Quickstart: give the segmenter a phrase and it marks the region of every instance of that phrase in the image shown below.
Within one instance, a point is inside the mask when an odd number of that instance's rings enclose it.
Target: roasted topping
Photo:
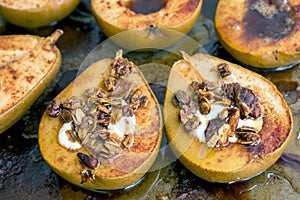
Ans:
[[[258,99],[255,95],[252,90],[241,86],[239,83],[230,83],[228,84],[224,84],[223,86],[223,90],[225,94],[225,96],[233,102],[235,106],[237,106],[240,110],[242,119],[250,117],[257,118],[261,115],[260,108],[258,101]]]
[[[217,70],[219,71],[221,78],[224,78],[232,74],[231,73],[229,70],[228,65],[227,63],[219,63],[221,64],[217,65]]]
[[[109,77],[105,79],[104,82],[105,89],[108,91],[113,91],[116,85],[116,78],[112,77]]]
[[[237,142],[237,143],[254,145],[260,142],[259,137],[260,139],[259,131],[254,128],[248,127],[238,128],[240,120],[244,119],[245,120],[252,118],[257,119],[261,114],[258,99],[252,90],[241,86],[239,83],[233,83],[223,84],[222,87],[223,92],[216,88],[212,88],[209,90],[206,82],[200,82],[194,81],[189,85],[193,96],[190,97],[187,92],[180,90],[176,92],[172,101],[175,106],[179,108],[179,115],[181,123],[186,131],[190,132],[193,135],[197,135],[200,141],[203,141],[199,135],[194,134],[193,130],[201,126],[204,131],[204,135],[207,146],[211,148],[217,146],[225,146],[232,142]],[[226,63],[222,63],[217,66],[220,73],[221,77],[225,77],[231,74]],[[201,123],[199,114],[205,116],[206,121],[202,122]],[[259,124],[258,124],[254,126],[259,127]],[[212,111],[213,109],[213,113],[209,113]],[[201,113],[197,113],[198,110]],[[244,121],[243,123],[248,123]]]
[[[211,108],[209,100],[211,100],[213,97],[212,93],[210,92],[209,91],[206,83],[204,82],[200,82],[194,81],[190,84],[190,88],[192,89],[196,99],[197,99],[198,103],[199,103],[200,111],[201,114],[206,115],[210,112]]]
[[[242,127],[237,129],[236,131],[236,135],[239,140],[238,141],[239,143],[244,144],[256,145],[257,144],[260,142],[260,136],[255,128],[251,127],[248,127],[244,126]]]
[[[100,89],[101,88],[89,88],[91,89],[87,89],[85,92],[85,96],[89,98],[90,97],[103,97],[103,95]]]
[[[200,107],[200,113],[204,115],[206,115],[210,112],[211,108],[209,101],[206,97],[202,96],[199,96],[198,100]]]
[[[76,110],[74,109],[82,108],[82,107],[84,104],[84,100],[79,97],[75,96],[73,96],[71,97],[66,99],[63,103],[63,108],[67,109],[71,109]]]
[[[103,79],[101,87],[90,88],[86,90],[84,94],[86,98],[82,98],[75,96],[67,98],[61,103],[54,101],[47,103],[47,112],[49,116],[56,117],[60,115],[60,119],[65,123],[60,131],[60,144],[69,149],[80,149],[82,144],[93,156],[89,156],[82,153],[78,153],[79,159],[88,167],[92,169],[96,168],[101,160],[102,163],[109,162],[113,162],[114,159],[130,149],[134,143],[134,130],[135,122],[130,122],[135,119],[134,114],[141,108],[147,107],[148,101],[148,97],[138,88],[134,88],[134,84],[126,79],[126,75],[132,71],[133,64],[126,59],[118,58],[111,65],[112,68],[109,75]],[[87,170],[82,175],[84,179],[90,178]]]
[[[194,116],[199,108],[197,104],[194,100],[189,97],[187,93],[181,90],[179,90],[175,95],[173,99],[173,102],[175,106],[180,108],[179,115],[181,123],[183,124],[185,129],[188,131],[190,131],[197,128],[201,123],[202,122],[198,119],[199,118]]]
[[[128,148],[128,149],[133,145],[134,141],[134,135],[132,134],[128,134],[124,136],[126,137],[125,138],[122,143],[124,147]]]
[[[181,107],[183,105],[185,105],[189,103],[190,102],[190,98],[187,93],[181,90],[180,90],[176,92],[174,98],[173,97],[173,102],[176,107],[178,106]]]
[[[214,97],[213,96],[211,92],[210,93],[208,87],[208,83],[202,82],[193,81],[190,85],[190,86],[192,89],[195,95],[197,95],[199,98],[204,97],[209,100],[210,100]]]
[[[83,164],[89,168],[94,169],[96,169],[100,164],[100,162],[95,157],[89,156],[83,153],[79,152],[78,151],[77,156]]]
[[[230,131],[228,133],[229,136],[232,137],[233,137],[236,131],[236,129],[238,125],[240,117],[240,112],[239,110],[235,108],[232,108],[229,110],[229,114],[228,123],[230,126]]]
[[[220,135],[218,133],[219,129],[225,124],[225,119],[216,118],[211,120],[210,120],[205,131],[206,140],[207,144],[210,147],[215,147],[220,137]]]
[[[185,130],[190,131],[196,129],[201,123],[201,122],[198,117],[194,116],[193,116],[189,119],[188,119],[184,126]]]
[[[120,58],[116,60],[112,63],[112,67],[113,67],[111,71],[111,75],[114,77],[119,78],[125,75],[130,72],[132,68],[135,65],[131,62],[129,62],[127,58]]]
[[[226,123],[222,125],[218,130],[219,139],[218,141],[220,145],[225,146],[228,144],[228,137],[231,130],[230,129],[230,125]]]
[[[125,105],[123,106],[122,107],[122,116],[126,117],[130,117],[134,115],[134,111],[132,107],[129,105]]]
[[[147,96],[144,95],[140,89],[138,89],[133,92],[134,93],[130,96],[130,100],[129,102],[131,105],[134,111],[141,107],[146,107],[148,102]]]
[[[81,178],[81,183],[84,183],[88,181],[89,180],[92,182],[94,182],[96,179],[95,175],[93,174],[91,170],[82,170],[84,171],[80,172]]]
[[[57,101],[53,100],[55,101],[51,101],[46,103],[47,107],[46,111],[48,115],[48,116],[53,117],[58,117],[60,114],[62,109],[61,108],[61,103]]]

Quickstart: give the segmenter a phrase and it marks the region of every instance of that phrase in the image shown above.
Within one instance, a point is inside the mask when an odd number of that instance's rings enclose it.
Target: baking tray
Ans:
[[[28,110],[26,114],[12,127],[0,136],[0,199],[132,199],[287,199],[300,199],[300,146],[298,137],[300,126],[300,93],[298,84],[300,79],[300,66],[297,65],[287,70],[278,72],[256,71],[278,86],[293,113],[294,127],[293,137],[290,144],[281,157],[274,165],[258,176],[248,181],[226,184],[211,183],[197,177],[187,170],[173,155],[164,136],[158,160],[155,164],[155,169],[146,174],[138,184],[125,190],[111,191],[91,191],[72,185],[54,173],[42,158],[38,145],[37,134],[40,119],[45,109],[45,102],[51,100],[75,78],[88,62],[86,58],[93,51],[100,51],[99,58],[112,54],[116,47],[112,45],[107,45],[107,38],[101,31],[91,14],[89,1],[83,0],[75,11],[69,16],[63,20],[50,26],[37,29],[25,29],[14,26],[1,20],[0,35],[17,34],[32,34],[42,36],[47,36],[58,28],[63,30],[64,34],[59,40],[57,44],[63,55],[63,63],[58,73],[42,94]],[[168,76],[172,63],[181,58],[176,52],[179,47],[149,52],[127,52],[124,56],[135,62],[141,69],[158,99],[162,106]],[[221,46],[215,34],[213,21],[217,0],[204,1],[200,17],[188,36],[201,45],[188,48],[184,46],[179,46],[190,53],[202,51],[230,61],[236,62]]]

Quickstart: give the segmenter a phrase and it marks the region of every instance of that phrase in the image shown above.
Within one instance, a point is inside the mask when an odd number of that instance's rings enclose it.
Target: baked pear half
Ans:
[[[58,30],[48,37],[41,37],[33,35],[12,35],[0,36],[0,94],[1,98],[0,103],[0,134],[9,128],[23,116],[28,109],[44,90],[45,88],[56,74],[61,66],[62,59],[60,51],[56,46],[55,43],[64,32],[62,30]]]
[[[37,1],[21,0],[0,0],[0,13],[2,17],[11,23],[18,26],[26,28],[36,28],[48,25],[52,23],[60,20],[64,18],[70,14],[77,6],[80,2],[80,0],[41,0]]]
[[[258,74],[224,60],[205,54],[200,53],[190,56],[183,52],[183,59],[174,63],[169,77],[164,106],[165,123],[166,135],[172,149],[184,166],[196,175],[208,181],[224,183],[246,180],[262,172],[276,162],[288,144],[292,134],[293,124],[290,110],[280,93],[273,84]]]
[[[131,50],[142,50],[157,49],[167,47],[173,44],[182,38],[187,33],[191,30],[197,19],[200,13],[203,0],[183,0],[179,1],[175,0],[156,0],[152,1],[130,0],[91,0],[91,5],[92,13],[103,32],[109,37],[114,36],[111,39],[122,47]]]
[[[133,63],[122,57],[121,49],[116,55],[115,59],[102,59],[92,64],[84,71],[52,101],[48,102],[48,106],[41,120],[38,135],[38,141],[43,158],[56,173],[68,181],[78,186],[91,190],[114,190],[127,188],[139,182],[154,162],[159,151],[162,137],[162,117],[159,104],[151,89],[140,71]]]
[[[218,3],[215,15],[215,27],[218,38],[225,49],[237,60],[249,66],[261,69],[285,69],[300,61],[300,44],[298,40],[300,33],[299,27],[300,23],[299,18],[300,14],[299,9],[300,1],[296,0],[269,0],[220,0]]]

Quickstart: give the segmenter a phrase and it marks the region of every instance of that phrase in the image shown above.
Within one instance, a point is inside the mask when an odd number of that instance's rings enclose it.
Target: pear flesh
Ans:
[[[31,35],[9,35],[0,37],[0,94],[1,98],[0,105],[0,133],[2,133],[16,122],[24,115],[26,111],[42,92],[58,71],[61,65],[61,54],[59,50],[55,45],[55,43],[63,33],[62,30],[57,30],[51,35],[45,38]]]

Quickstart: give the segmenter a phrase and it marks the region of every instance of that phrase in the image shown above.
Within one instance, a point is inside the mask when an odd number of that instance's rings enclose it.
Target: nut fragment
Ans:
[[[238,125],[240,117],[240,112],[239,110],[235,108],[231,108],[229,111],[229,117],[228,122],[230,126],[230,130],[228,134],[231,137],[233,137],[236,131],[236,129]]]
[[[109,77],[105,79],[104,82],[104,86],[107,91],[113,91],[116,85],[116,78],[112,77]]]
[[[46,103],[47,107],[46,111],[48,115],[48,116],[53,117],[58,117],[60,114],[62,109],[61,108],[61,103],[59,101],[53,100],[54,101],[50,101]]]
[[[133,66],[133,63],[128,61],[128,59],[126,58],[120,58],[116,60],[112,63],[113,70],[112,68],[111,75],[118,78],[120,78],[122,76],[123,76],[130,72]]]
[[[78,151],[77,156],[77,157],[88,167],[92,169],[96,169],[100,164],[100,162],[95,157],[89,156],[86,154],[79,152]]]
[[[201,126],[201,122],[198,117],[194,116],[192,116],[184,125],[185,130],[190,131],[196,129],[200,124]]]
[[[80,172],[81,178],[81,182],[82,184],[88,181],[89,180],[92,182],[94,182],[96,179],[95,175],[93,174],[91,170],[84,170]]]
[[[218,141],[220,145],[225,146],[227,143],[228,145],[228,133],[230,132],[230,128],[229,124],[226,124],[226,123],[218,129],[219,140]]]
[[[243,87],[238,83],[229,83],[223,85],[222,88],[224,92],[226,97],[232,101],[234,105],[240,109],[242,119],[243,118],[248,118],[249,116],[254,118],[258,118],[261,114],[260,107],[258,100],[258,99],[255,94],[251,89]]]
[[[124,146],[125,147],[129,149],[134,143],[134,135],[132,134],[127,134],[125,137],[125,138],[122,143]]]
[[[71,97],[66,99],[63,103],[63,108],[70,109],[74,109],[81,108],[84,104],[84,102],[80,97],[74,96]]]
[[[219,71],[221,78],[224,78],[232,74],[231,73],[231,72],[228,67],[229,67],[227,63],[219,63],[221,64],[217,65],[217,70]]]
[[[174,98],[173,97],[173,102],[175,106],[181,106],[189,103],[190,102],[190,98],[187,93],[181,90],[180,90],[176,92]]]
[[[244,126],[242,127],[237,129],[236,132],[237,138],[239,139],[238,142],[242,144],[246,144],[257,145],[260,141],[260,136],[255,128],[251,127]]]
[[[204,115],[206,115],[210,112],[211,108],[209,101],[206,97],[202,96],[200,96],[198,100],[199,101],[200,109],[200,113]]]

